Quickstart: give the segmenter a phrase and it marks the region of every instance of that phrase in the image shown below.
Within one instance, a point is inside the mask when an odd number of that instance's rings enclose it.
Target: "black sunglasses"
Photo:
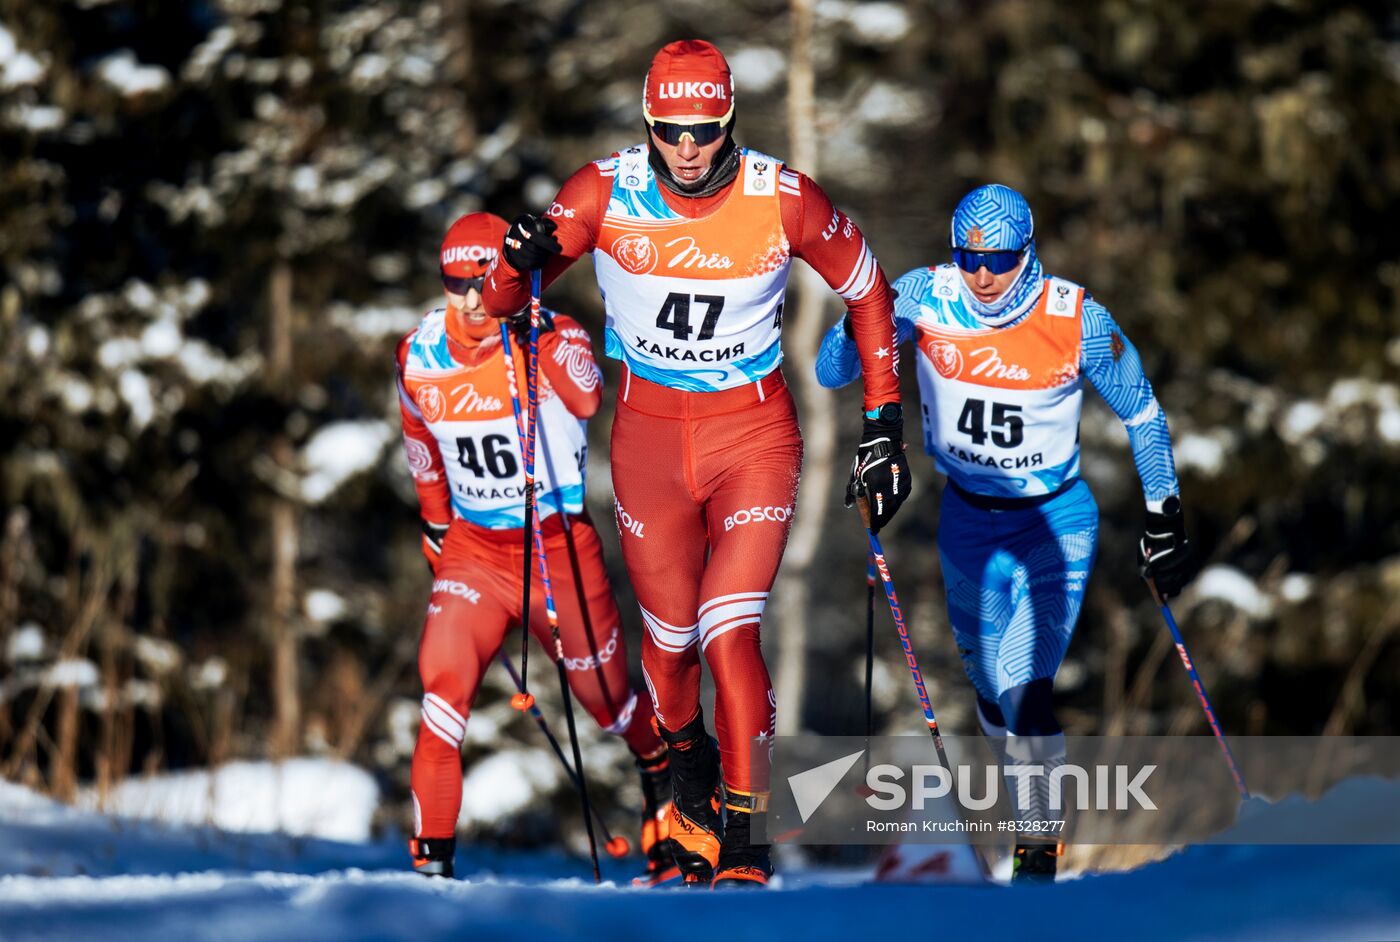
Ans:
[[[465,295],[469,289],[474,289],[481,293],[484,283],[484,276],[468,278],[459,278],[442,273],[441,278],[446,289],[453,294]]]

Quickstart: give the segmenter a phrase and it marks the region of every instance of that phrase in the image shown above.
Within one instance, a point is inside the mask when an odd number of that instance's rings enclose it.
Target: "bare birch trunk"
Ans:
[[[50,786],[53,797],[62,802],[71,803],[76,793],[77,781],[77,751],[79,708],[78,687],[71,684],[63,687],[58,695],[58,710],[56,736],[56,752],[51,761]]]
[[[794,271],[795,305],[789,305],[785,323],[786,375],[796,394],[802,425],[805,450],[797,513],[778,583],[778,654],[776,676],[778,731],[788,735],[800,729],[805,687],[812,570],[827,523],[832,495],[835,434],[832,396],[815,381],[814,360],[821,333],[825,285],[811,269],[803,266]],[[790,0],[793,30],[790,54],[788,97],[789,150],[792,166],[815,178],[819,169],[812,50],[813,6],[811,0]]]
[[[278,493],[273,497],[270,525],[271,548],[269,618],[272,661],[272,694],[274,709],[274,724],[271,746],[273,757],[283,758],[296,754],[300,746],[301,709],[299,675],[299,656],[296,619],[296,563],[299,549],[298,530],[298,507],[289,495]],[[269,302],[270,322],[268,356],[268,380],[278,393],[286,394],[291,375],[293,342],[292,269],[284,259],[275,265],[269,281]],[[278,430],[271,447],[271,457],[277,468],[285,472],[293,467],[295,459],[292,443],[285,430]]]
[[[442,6],[445,37],[451,50],[444,62],[442,77],[447,87],[454,89],[460,100],[459,112],[461,125],[456,145],[462,153],[468,152],[476,146],[478,134],[476,108],[477,96],[483,93],[474,54],[473,34],[470,17],[472,0],[445,0]]]

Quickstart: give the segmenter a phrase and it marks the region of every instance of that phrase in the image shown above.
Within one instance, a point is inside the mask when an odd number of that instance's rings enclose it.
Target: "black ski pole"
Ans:
[[[532,703],[528,711],[547,740],[550,746],[575,788],[579,785],[577,775],[564,754],[561,746],[549,727],[546,719],[536,703]],[[593,811],[594,817],[605,839],[605,847],[609,855],[615,858],[626,856],[630,851],[630,843],[626,837],[612,835],[601,813],[594,806]],[[518,690],[523,689],[521,679],[509,657],[502,651],[498,657]]]

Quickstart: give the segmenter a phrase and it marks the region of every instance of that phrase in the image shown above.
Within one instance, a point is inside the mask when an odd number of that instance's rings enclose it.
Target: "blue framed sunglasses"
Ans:
[[[1026,250],[981,252],[969,249],[955,247],[952,251],[954,261],[960,269],[973,275],[984,266],[993,275],[1000,275],[1013,271],[1021,262]]]

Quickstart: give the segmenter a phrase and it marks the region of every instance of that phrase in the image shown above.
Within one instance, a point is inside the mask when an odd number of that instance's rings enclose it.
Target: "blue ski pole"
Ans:
[[[507,379],[518,431],[522,440],[526,495],[525,524],[531,535],[538,562],[547,616],[558,674],[585,825],[589,843],[595,883],[602,882],[591,809],[573,712],[572,697],[568,682],[564,655],[537,505],[537,496],[534,479],[538,402],[538,343],[540,312],[540,272],[534,269],[531,273],[531,290],[530,335],[526,367],[527,408],[523,418],[516,378],[509,326],[504,320],[500,324]],[[524,663],[522,659],[520,692],[512,697],[512,705],[524,712],[534,704],[534,698],[525,689]],[[522,645],[527,649],[530,602],[527,579],[522,621],[526,629]],[[527,550],[526,573],[531,569]]]
[[[878,578],[876,565],[873,556],[868,555],[867,560],[866,585],[866,625],[867,629],[866,642],[865,686],[865,735],[868,740],[873,734],[873,692],[874,630],[874,605],[875,585]]]
[[[1251,797],[1237,763],[1218,721],[1202,681],[1193,663],[1178,625],[1166,601],[1159,592],[1152,577],[1145,577],[1146,583],[1167,624],[1176,646],[1180,658],[1186,670],[1205,713],[1209,725],[1221,749],[1235,784],[1243,799],[1247,800]]]
[[[856,500],[868,536],[870,551],[891,609],[892,615],[923,711],[940,760],[951,773],[952,767],[947,757],[939,728],[927,690],[927,686],[917,662],[907,627],[880,541],[870,526],[870,512],[868,500],[862,496]]]

